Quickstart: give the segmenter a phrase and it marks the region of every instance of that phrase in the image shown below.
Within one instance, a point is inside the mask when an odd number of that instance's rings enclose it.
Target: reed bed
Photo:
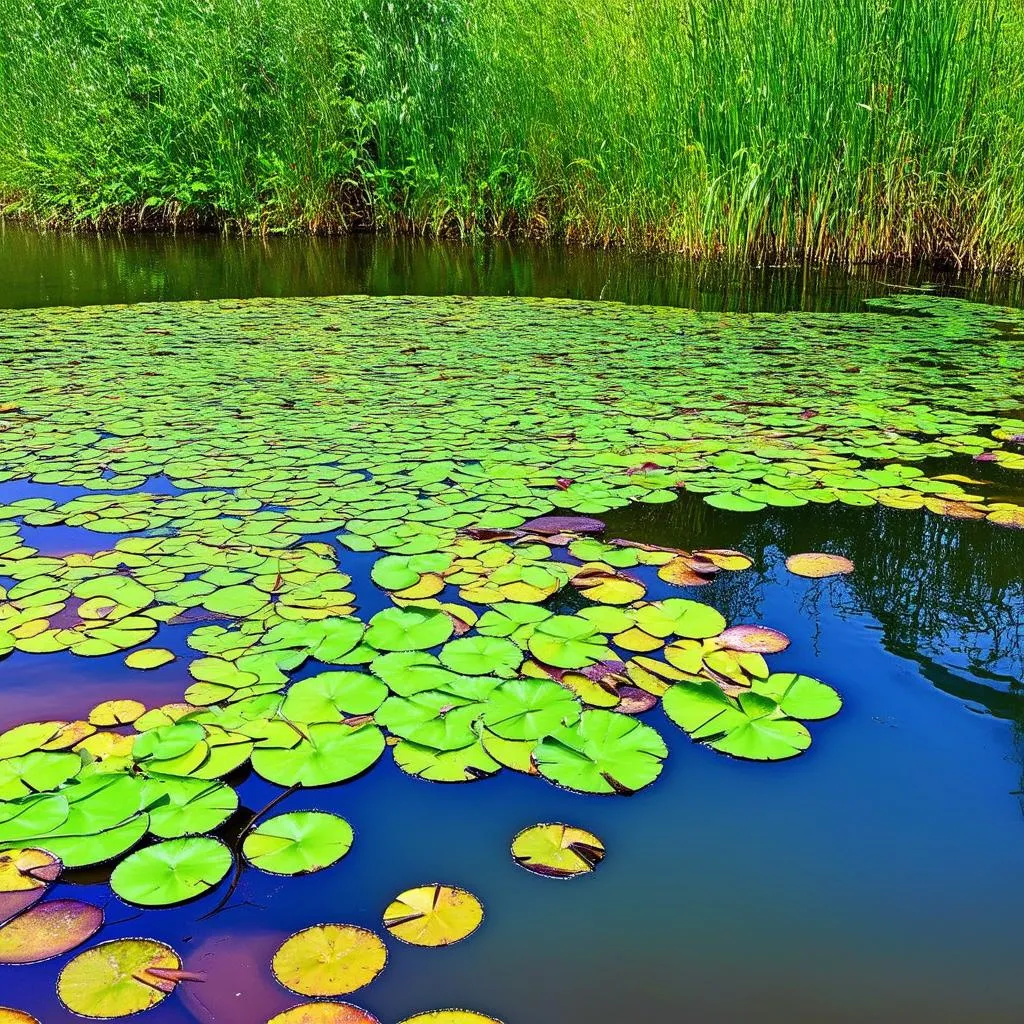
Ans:
[[[0,0],[0,195],[6,213],[48,224],[106,228],[196,226],[255,232],[379,230],[434,235],[520,235],[585,244],[613,244],[769,261],[806,260],[848,262],[911,258],[974,267],[1018,268],[1024,261],[1024,9],[1018,0]]]

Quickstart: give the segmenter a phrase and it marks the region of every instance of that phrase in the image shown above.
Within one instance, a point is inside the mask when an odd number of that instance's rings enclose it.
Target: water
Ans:
[[[346,816],[356,827],[356,844],[341,865],[311,877],[283,880],[248,871],[224,913],[202,920],[217,899],[141,915],[110,896],[100,869],[70,879],[85,898],[108,906],[103,938],[146,934],[211,969],[211,982],[168,1000],[143,1018],[161,1024],[201,1021],[256,1024],[296,1001],[269,980],[266,961],[286,934],[317,921],[342,920],[378,928],[381,910],[400,889],[432,880],[457,882],[482,898],[488,915],[478,934],[448,951],[419,950],[390,943],[391,963],[378,981],[350,998],[391,1023],[417,1010],[464,1005],[514,1024],[641,1021],[1015,1022],[1021,1019],[1018,966],[1021,951],[1024,758],[1024,533],[902,511],[811,506],[740,517],[687,500],[606,514],[608,534],[668,545],[737,547],[755,559],[756,570],[722,576],[691,595],[719,607],[730,621],[760,621],[785,631],[794,643],[772,666],[823,677],[844,695],[844,712],[814,728],[815,745],[801,758],[771,766],[734,761],[692,744],[667,721],[653,720],[672,748],[660,781],[630,799],[584,797],[506,772],[489,781],[449,787],[409,779],[387,759],[351,784],[293,795],[281,809],[323,807]],[[864,295],[884,293],[884,276],[753,271],[738,283],[722,271],[700,271],[615,256],[433,248],[405,243],[281,243],[225,247],[220,241],[45,239],[6,235],[0,258],[18,265],[24,281],[0,268],[0,302],[8,306],[302,291],[511,291],[614,296],[716,308],[855,308]],[[140,677],[113,660],[15,654],[1,663],[0,728],[32,718],[81,715],[102,698],[132,695],[151,704],[176,699],[190,680],[182,660]],[[519,828],[545,820],[564,820],[593,830],[605,840],[609,855],[594,876],[562,883],[532,877],[511,863],[507,845]],[[55,963],[0,970],[0,1002],[30,1011],[47,1024],[75,1021],[54,999]],[[781,564],[785,553],[825,549],[846,553],[858,567],[852,576],[826,581],[796,579]],[[281,791],[253,776],[241,783],[243,804],[256,810]],[[161,630],[160,643],[181,651],[187,626]],[[84,533],[65,528],[56,546],[80,551]],[[363,584],[369,561],[346,555],[346,565]],[[654,582],[649,599],[679,592]]]
[[[494,242],[482,246],[381,237],[233,239],[207,236],[133,235],[100,238],[90,235],[41,235],[0,224],[0,308],[14,308],[233,297],[362,294],[456,294],[541,296],[612,301],[716,310],[860,310],[864,299],[925,283],[961,297],[1024,306],[1024,279],[929,272],[906,266],[814,270],[800,267],[744,267],[597,251]]]

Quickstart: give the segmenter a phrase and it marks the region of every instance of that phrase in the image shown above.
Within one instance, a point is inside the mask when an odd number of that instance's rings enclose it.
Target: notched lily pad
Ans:
[[[57,981],[57,994],[64,1006],[76,1014],[97,1019],[111,1019],[130,1016],[148,1009],[163,1001],[177,986],[182,966],[179,956],[169,946],[151,939],[127,938],[105,942],[78,955],[63,968]]]
[[[472,1011],[460,1009],[443,1009],[418,1013],[406,1019],[399,1024],[504,1024],[497,1019]]]
[[[354,836],[351,826],[343,819],[330,813],[318,811],[297,811],[278,815],[263,822],[246,836],[242,848],[243,856],[256,867],[273,874],[294,875],[313,873],[334,864],[349,852]]]
[[[605,846],[599,838],[586,830],[560,823],[534,825],[521,831],[512,842],[511,851],[516,863],[535,874],[556,878],[569,878],[592,872],[605,856]]]
[[[102,926],[104,914],[101,908],[73,899],[56,899],[35,905],[0,927],[0,964],[33,964],[63,955],[91,938]]]
[[[403,891],[384,911],[384,926],[397,938],[413,945],[435,947],[451,945],[469,936],[481,925],[484,914],[483,907],[477,898],[465,890],[454,886],[435,883]]]
[[[367,1011],[348,1003],[328,1002],[312,1002],[298,1005],[288,1009],[270,1019],[266,1024],[380,1024],[379,1020]]]
[[[116,867],[111,877],[111,886],[116,894],[131,903],[146,906],[165,906],[187,901],[205,893],[220,883],[230,870],[233,860],[231,852],[222,842],[208,837],[191,837],[164,841],[142,849],[129,856]]]

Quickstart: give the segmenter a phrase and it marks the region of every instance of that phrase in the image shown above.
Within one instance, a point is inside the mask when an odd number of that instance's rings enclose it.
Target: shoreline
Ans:
[[[411,217],[386,218],[379,225],[357,218],[286,224],[190,211],[151,209],[142,214],[136,208],[110,212],[99,219],[79,218],[72,215],[44,217],[25,213],[0,212],[0,231],[8,227],[44,235],[112,237],[189,237],[268,240],[273,238],[308,239],[365,238],[483,245],[496,243],[527,244],[576,252],[614,252],[635,257],[666,257],[704,263],[741,265],[753,269],[778,269],[804,267],[811,269],[846,269],[890,267],[923,269],[941,273],[992,274],[1002,277],[1024,277],[1024,248],[1008,250],[995,259],[986,257],[983,246],[920,246],[910,249],[854,249],[836,242],[816,250],[781,244],[771,236],[754,240],[742,249],[732,248],[715,239],[681,239],[669,229],[653,228],[633,235],[627,229],[606,235],[579,225],[572,231],[513,226],[498,230],[472,225],[460,229],[459,223],[419,224]]]

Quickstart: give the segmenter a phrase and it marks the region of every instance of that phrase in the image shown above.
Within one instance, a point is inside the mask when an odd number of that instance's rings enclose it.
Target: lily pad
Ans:
[[[457,1009],[443,1009],[418,1013],[411,1017],[406,1018],[399,1024],[504,1024],[500,1020],[472,1011]]]
[[[349,924],[322,924],[299,931],[286,940],[274,956],[272,966],[274,975],[285,988],[303,995],[318,997],[348,994],[367,985],[383,971],[387,961],[387,951],[381,939],[372,931]]]
[[[660,774],[667,749],[659,734],[647,725],[613,712],[597,709],[583,712],[578,723],[558,729],[541,741],[534,750],[532,760],[538,771],[551,781],[567,789],[588,793],[628,795],[653,782]]]
[[[62,1003],[72,1012],[85,1017],[108,1019],[126,1017],[148,1009],[164,1000],[175,988],[177,981],[167,975],[181,970],[181,960],[171,948],[155,940],[128,938],[102,943],[78,955],[63,968],[57,981],[57,993]]]
[[[138,701],[129,699],[117,699],[103,702],[95,707],[90,713],[89,722],[93,725],[101,727],[112,727],[133,724],[146,710],[145,705]]]
[[[355,725],[325,723],[309,725],[300,730],[298,742],[284,730],[288,745],[268,745],[254,751],[251,759],[254,770],[264,778],[279,785],[313,787],[335,784],[360,775],[379,759],[386,747],[381,729],[365,722]]]
[[[273,874],[296,875],[319,871],[335,863],[347,854],[351,847],[354,835],[350,825],[343,819],[335,815],[318,811],[300,811],[282,814],[264,821],[246,836],[242,848],[243,856],[256,867]]]
[[[446,644],[439,654],[440,663],[452,671],[467,675],[487,675],[512,676],[523,661],[523,650],[509,640],[496,637],[472,636],[453,640]]]
[[[826,578],[831,576],[848,574],[854,571],[854,564],[846,557],[829,553],[814,552],[790,555],[786,560],[786,567],[793,574],[809,578]]]
[[[779,631],[766,626],[741,624],[728,627],[719,634],[716,640],[716,645],[732,650],[744,652],[765,654],[778,653],[787,649],[790,644],[789,638]]]
[[[581,707],[571,692],[556,683],[543,680],[523,678],[507,681],[494,690],[480,714],[480,719],[494,735],[510,740],[536,740],[563,726],[575,723],[580,717]]]
[[[436,883],[407,890],[397,896],[384,912],[384,925],[396,938],[413,945],[435,947],[451,945],[469,936],[481,925],[484,916],[483,907],[476,897],[461,888]]]
[[[266,1024],[380,1024],[379,1020],[367,1011],[348,1003],[328,1002],[312,1002],[298,1005],[274,1016]]]
[[[31,964],[61,956],[85,942],[99,930],[103,922],[103,911],[98,907],[74,899],[57,899],[41,903],[26,910],[0,928],[0,964]]]
[[[727,696],[714,682],[702,682],[676,684],[664,696],[663,705],[668,716],[696,740],[703,740],[716,750],[749,760],[782,760],[799,755],[810,746],[811,738],[805,727],[798,722],[784,716],[775,700],[755,693],[742,693],[736,701]]]
[[[396,764],[406,773],[431,782],[448,783],[457,783],[477,781],[488,777],[499,771],[502,765],[490,755],[482,743],[474,742],[464,747],[450,750],[441,750],[401,739],[392,750]]]
[[[753,692],[761,694],[777,702],[781,711],[787,716],[804,721],[826,719],[835,715],[842,709],[842,699],[834,689],[812,677],[794,673],[774,673],[766,678],[754,681],[752,685]]]
[[[370,621],[364,637],[366,643],[377,650],[387,652],[424,650],[445,643],[454,631],[454,622],[443,612],[435,609],[412,607],[403,609],[395,608],[377,613]]]
[[[133,853],[116,867],[111,877],[111,886],[115,893],[129,902],[145,906],[165,906],[187,901],[205,893],[220,883],[231,868],[233,860],[230,850],[220,841],[206,837],[191,837],[164,841]]]
[[[516,863],[535,874],[557,878],[569,878],[592,872],[604,857],[606,848],[599,838],[588,831],[573,826],[558,823],[534,825],[520,832],[512,842],[511,851]]]
[[[163,666],[175,660],[175,656],[173,652],[164,648],[145,648],[133,652],[126,656],[125,663],[129,668],[144,670],[152,670]]]
[[[33,848],[12,848],[0,854],[0,925],[40,901],[51,885],[60,876],[62,865],[59,859],[50,852]],[[0,824],[0,835],[13,832],[9,825]],[[31,824],[27,831],[33,831]]]

